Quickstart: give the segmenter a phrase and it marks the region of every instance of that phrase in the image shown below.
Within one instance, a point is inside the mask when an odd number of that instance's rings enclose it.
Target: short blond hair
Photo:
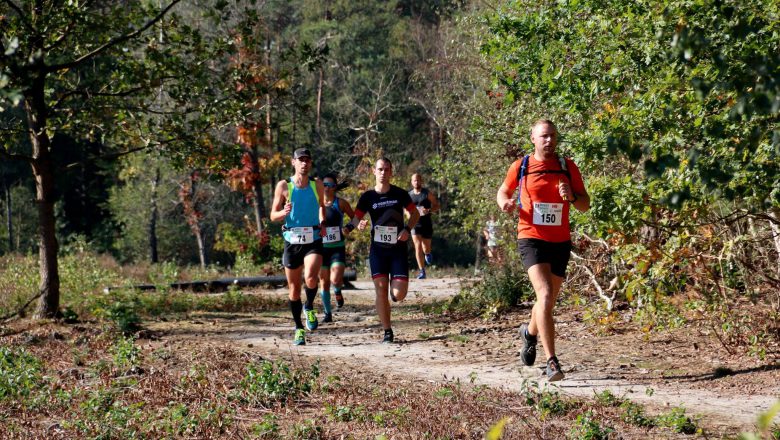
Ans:
[[[543,125],[548,125],[552,127],[555,131],[557,135],[558,131],[557,127],[551,120],[547,119],[538,119],[532,124],[531,129],[531,134],[533,134],[533,130],[534,130],[536,126]]]

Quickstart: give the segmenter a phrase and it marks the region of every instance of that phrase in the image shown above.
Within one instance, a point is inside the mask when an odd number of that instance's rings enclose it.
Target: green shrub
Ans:
[[[141,352],[140,348],[136,346],[134,338],[128,337],[120,336],[115,342],[111,349],[115,366],[122,371],[139,365],[141,360]]]
[[[654,427],[657,425],[655,420],[651,417],[647,416],[644,411],[644,408],[637,404],[629,401],[624,401],[620,406],[623,410],[622,418],[624,422],[637,426],[644,427]]]
[[[695,421],[686,415],[686,412],[684,408],[679,407],[673,409],[668,413],[660,415],[656,419],[658,426],[668,427],[679,433],[688,434],[694,434],[697,432],[698,428]]]
[[[598,421],[596,420],[591,412],[586,412],[586,413],[578,415],[574,424],[569,434],[570,438],[578,440],[604,440],[608,439],[610,434],[615,430],[610,427],[602,427]]]
[[[510,262],[502,266],[491,267],[485,272],[482,281],[470,288],[465,288],[451,300],[447,307],[450,310],[465,313],[481,313],[485,319],[495,317],[520,301],[532,299],[534,294],[528,283],[527,276],[521,265],[515,262]]]
[[[44,382],[42,376],[42,366],[40,360],[22,348],[0,347],[0,401],[7,399],[19,397],[27,397],[43,386]]]
[[[292,369],[283,362],[274,363],[269,361],[264,361],[259,364],[253,363],[248,364],[246,375],[239,384],[240,396],[243,400],[253,405],[264,407],[286,402],[290,399],[295,399],[313,390],[320,372],[318,364],[314,364],[309,371],[298,369]]]

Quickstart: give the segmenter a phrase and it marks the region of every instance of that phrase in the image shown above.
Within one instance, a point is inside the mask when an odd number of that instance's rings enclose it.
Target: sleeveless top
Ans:
[[[336,242],[324,243],[323,246],[330,248],[339,247],[344,247],[345,243],[342,230],[344,214],[341,210],[339,204],[339,198],[335,197],[331,205],[326,207],[326,219],[325,224],[329,227],[339,227],[339,235],[342,239]]]
[[[304,188],[297,188],[293,182],[293,177],[290,177],[288,183],[288,199],[292,204],[292,209],[285,219],[285,229],[300,227],[311,227],[319,225],[319,200],[316,188],[316,182],[309,178],[309,185]],[[283,230],[283,236],[286,241],[291,242],[291,238],[292,232],[288,230]],[[319,230],[313,230],[313,237],[314,241],[320,239],[320,235]]]
[[[418,208],[422,208],[431,209],[432,204],[429,198],[429,192],[427,188],[421,188],[420,194],[415,194],[414,189],[409,190],[409,195],[412,201]],[[415,229],[422,228],[430,227],[432,224],[430,213],[423,215],[421,214]]]

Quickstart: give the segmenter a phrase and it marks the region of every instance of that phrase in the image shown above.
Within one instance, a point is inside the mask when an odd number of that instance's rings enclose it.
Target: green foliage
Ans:
[[[679,407],[673,409],[669,412],[658,416],[656,420],[657,425],[670,428],[676,432],[686,434],[695,434],[699,429],[695,421],[685,414],[686,412],[684,408]]]
[[[523,268],[516,263],[508,263],[501,266],[488,268],[481,281],[472,287],[464,289],[450,301],[447,308],[454,311],[468,313],[479,313],[486,319],[493,318],[512,306],[517,305],[519,301],[531,299],[534,293],[530,286]]]
[[[324,430],[322,426],[318,425],[316,419],[307,419],[300,423],[294,424],[290,433],[289,439],[300,440],[319,440],[322,438]]]
[[[255,363],[248,364],[246,374],[239,385],[239,397],[244,401],[252,405],[267,407],[288,402],[290,400],[296,399],[312,391],[316,385],[320,372],[318,364],[314,364],[309,371],[298,369],[292,369],[284,362],[263,361],[259,364]]]
[[[114,364],[120,371],[125,371],[133,367],[139,366],[141,361],[141,349],[135,345],[135,339],[132,337],[119,336],[115,341],[111,348]]]
[[[40,360],[22,348],[17,348],[2,346],[0,349],[0,401],[18,398],[25,398],[30,396],[44,385],[43,374],[43,367]]]
[[[623,411],[622,418],[624,422],[637,426],[644,427],[648,427],[648,428],[657,426],[656,420],[652,417],[646,415],[643,407],[635,403],[629,401],[625,401],[619,405]]]
[[[575,402],[562,398],[558,392],[545,387],[545,388],[534,382],[524,381],[521,388],[521,394],[525,397],[526,404],[535,408],[541,418],[544,418],[551,415],[553,416],[565,414],[575,407]]]
[[[254,423],[251,428],[254,435],[261,439],[276,439],[280,438],[280,429],[278,423],[278,418],[275,414],[271,414],[264,416],[263,421],[259,423]]]
[[[574,424],[569,433],[569,438],[587,440],[605,440],[609,438],[610,434],[614,432],[614,429],[608,426],[602,427],[598,420],[595,419],[593,414],[591,411],[578,415]]]
[[[353,407],[349,406],[341,406],[326,405],[325,409],[325,413],[329,420],[332,420],[342,422],[348,422],[355,421],[362,422],[369,419],[365,408],[363,405],[358,405]]]
[[[604,389],[601,393],[596,393],[595,397],[597,402],[599,405],[611,407],[612,406],[619,406],[624,400],[616,396],[608,389]]]

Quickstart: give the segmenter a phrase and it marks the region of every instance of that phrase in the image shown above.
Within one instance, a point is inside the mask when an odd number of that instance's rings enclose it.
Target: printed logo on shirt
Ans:
[[[383,200],[385,201],[376,202],[371,206],[375,210],[379,208],[383,208],[387,207],[392,206],[398,203],[398,201],[396,200]]]

